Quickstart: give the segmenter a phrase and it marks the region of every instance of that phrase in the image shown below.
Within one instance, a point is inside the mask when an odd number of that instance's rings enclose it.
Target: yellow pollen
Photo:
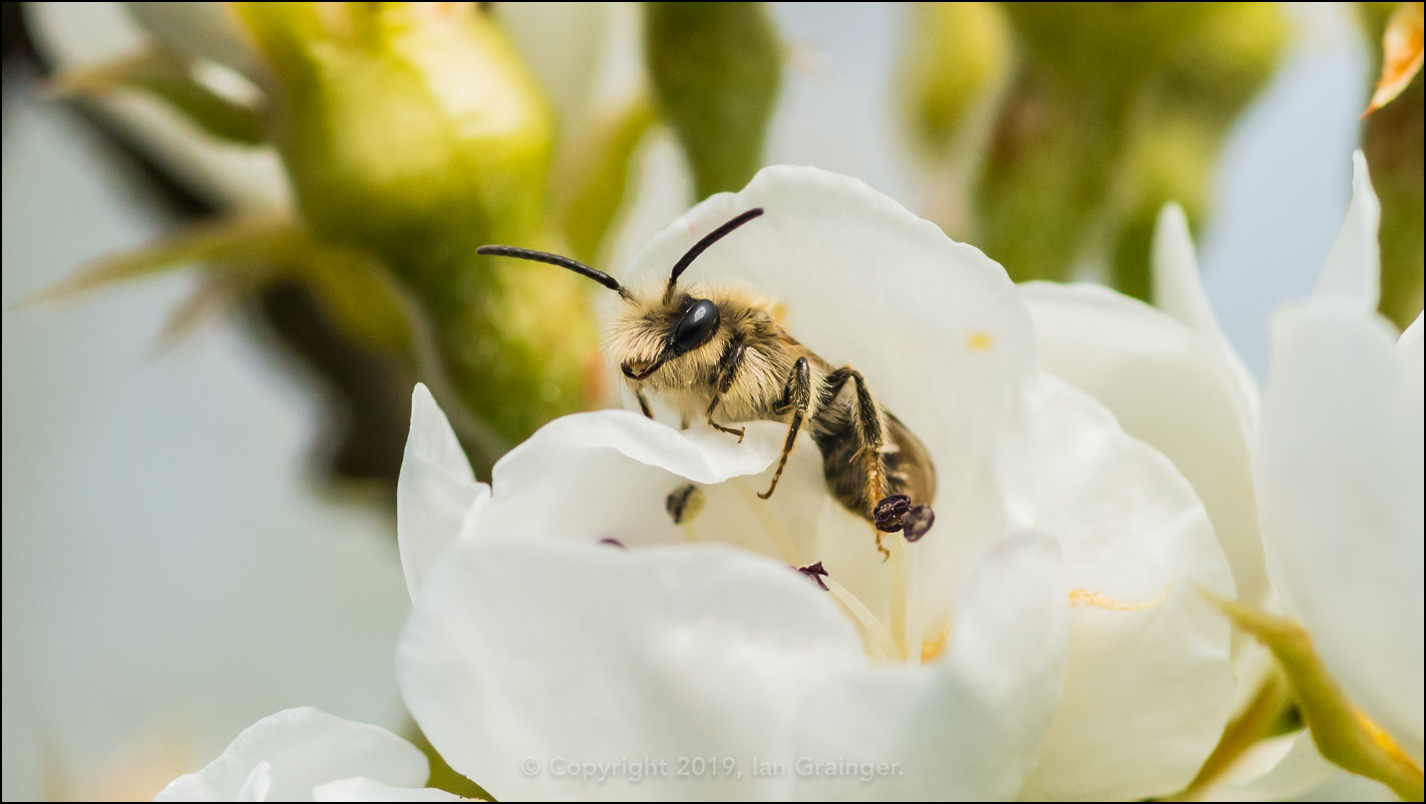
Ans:
[[[951,624],[949,620],[934,638],[922,643],[921,654],[921,660],[923,664],[938,659],[944,652],[948,643],[951,631]]]
[[[1392,758],[1406,767],[1413,768],[1418,776],[1422,773],[1421,768],[1399,745],[1390,734],[1364,712],[1356,707],[1352,707],[1352,714],[1358,725],[1370,738]]]
[[[1148,609],[1158,605],[1165,600],[1172,583],[1167,584],[1159,596],[1153,599],[1136,603],[1122,603],[1088,590],[1082,589],[1071,589],[1068,594],[1070,606],[1075,607],[1089,606],[1114,611],[1136,611]]]
[[[969,335],[967,339],[967,345],[970,350],[975,351],[984,351],[990,349],[994,343],[994,339],[988,332],[978,331]]]

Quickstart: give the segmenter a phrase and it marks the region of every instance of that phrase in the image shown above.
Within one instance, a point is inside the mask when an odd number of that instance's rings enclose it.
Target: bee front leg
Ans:
[[[708,425],[721,432],[737,436],[740,444],[745,434],[745,428],[734,429],[725,427],[714,422],[712,417],[721,401],[722,396],[728,392],[734,381],[744,359],[745,347],[741,342],[734,341],[729,344],[720,359],[719,375],[715,393],[705,413],[705,419]]]
[[[793,411],[793,415],[777,468],[768,491],[757,495],[765,500],[771,497],[776,488],[797,438],[799,431],[810,405],[811,395],[810,370],[807,357],[801,357],[796,362],[786,381],[783,397],[778,412]]]

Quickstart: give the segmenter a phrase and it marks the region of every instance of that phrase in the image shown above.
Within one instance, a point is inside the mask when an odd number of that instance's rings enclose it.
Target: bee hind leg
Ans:
[[[771,497],[776,488],[795,443],[802,424],[810,405],[811,395],[810,370],[807,357],[801,357],[796,362],[786,381],[783,398],[779,408],[780,413],[792,409],[793,415],[777,467],[768,490],[757,495],[765,500]]]
[[[847,384],[851,383],[853,391],[850,402],[851,432],[857,443],[857,449],[850,460],[863,462],[864,474],[858,479],[864,484],[857,498],[857,506],[868,506],[870,510],[863,508],[863,516],[873,521],[876,537],[876,546],[884,561],[890,557],[890,553],[883,543],[882,533],[901,531],[899,518],[895,526],[881,514],[883,508],[889,501],[903,500],[908,508],[910,498],[899,494],[887,495],[886,468],[883,463],[882,451],[885,445],[885,435],[879,409],[860,373],[847,365],[829,373],[822,398],[823,405],[830,405],[837,399]]]

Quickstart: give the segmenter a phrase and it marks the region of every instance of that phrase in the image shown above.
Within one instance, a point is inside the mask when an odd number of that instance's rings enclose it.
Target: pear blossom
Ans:
[[[1376,311],[1378,272],[1376,249],[1377,203],[1360,153],[1356,154],[1353,202],[1311,300],[1282,309],[1273,319],[1274,360],[1265,403],[1223,335],[1201,290],[1185,220],[1174,204],[1161,214],[1153,248],[1159,310],[1094,285],[1022,284],[1040,336],[1042,366],[1109,406],[1125,429],[1170,456],[1205,502],[1237,580],[1240,600],[1273,609],[1281,607],[1302,620],[1350,697],[1387,728],[1419,763],[1421,692],[1421,351],[1420,320],[1398,338]],[[1347,772],[1322,757],[1307,730],[1257,743],[1203,795],[1209,800],[1271,800],[1304,795],[1394,800],[1386,786]],[[1259,648],[1236,661],[1241,697],[1254,691],[1266,667]],[[1357,540],[1326,532],[1324,525],[1372,537]],[[1377,373],[1369,380],[1347,375],[1376,363]],[[1364,530],[1361,524],[1385,518],[1386,526]],[[1350,478],[1358,471],[1376,479],[1367,484]]]
[[[714,195],[653,238],[620,279],[625,285],[659,280],[687,246],[734,214],[757,205],[768,214],[700,258],[688,280],[750,284],[784,303],[788,330],[828,360],[856,365],[883,403],[924,441],[938,468],[937,525],[914,545],[892,538],[890,561],[881,563],[869,527],[826,495],[814,444],[800,440],[777,494],[765,503],[752,494],[767,482],[785,427],[754,421],[743,444],[699,425],[684,431],[625,410],[580,414],[554,421],[498,462],[490,489],[476,482],[443,415],[422,386],[414,395],[412,432],[400,485],[399,539],[414,608],[397,653],[398,678],[409,709],[445,759],[499,797],[1141,797],[1171,793],[1190,780],[1220,735],[1231,701],[1227,625],[1194,591],[1233,596],[1232,572],[1194,489],[1162,454],[1125,434],[1099,402],[1038,369],[1031,316],[1001,267],[856,181],[809,168],[765,168],[742,193]],[[700,757],[733,774],[677,776],[679,757]],[[798,772],[802,758],[836,775]],[[662,759],[668,775],[647,771]]]
[[[890,539],[891,560],[881,563],[869,526],[827,496],[815,444],[799,442],[776,496],[765,503],[754,494],[770,477],[785,427],[752,421],[742,443],[701,426],[682,430],[626,410],[578,414],[551,422],[496,464],[492,486],[477,483],[450,425],[425,386],[417,386],[398,495],[398,544],[414,608],[397,652],[398,679],[409,709],[444,759],[501,798],[670,798],[1142,797],[1173,792],[1190,780],[1218,738],[1231,702],[1227,626],[1194,591],[1233,596],[1233,576],[1202,504],[1169,459],[1121,431],[1108,409],[1037,367],[1031,317],[1000,267],[854,180],[807,168],[769,168],[741,193],[714,196],[658,235],[636,258],[624,281],[660,275],[680,252],[738,208],[763,206],[766,223],[700,258],[699,280],[752,282],[786,303],[788,327],[828,359],[854,361],[881,400],[924,440],[939,469],[938,522],[920,542]],[[284,755],[245,733],[217,763],[170,786],[171,797],[257,795],[281,781]],[[421,774],[381,775],[381,758],[353,749],[338,774],[315,762],[285,794],[332,799],[436,795],[409,788]],[[270,732],[284,712],[248,731]],[[321,733],[303,750],[322,757]]]
[[[1421,316],[1398,338],[1394,327],[1376,312],[1379,295],[1378,204],[1363,155],[1354,156],[1353,200],[1309,300],[1285,306],[1272,317],[1270,370],[1263,397],[1261,453],[1256,474],[1268,568],[1287,609],[1311,634],[1319,654],[1352,701],[1390,732],[1419,766],[1423,756],[1423,597],[1426,593],[1423,564],[1423,357]]]

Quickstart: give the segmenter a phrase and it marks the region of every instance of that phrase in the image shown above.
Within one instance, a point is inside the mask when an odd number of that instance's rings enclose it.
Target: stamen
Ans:
[[[1165,600],[1172,585],[1171,581],[1158,596],[1151,600],[1134,603],[1123,603],[1085,589],[1072,589],[1068,593],[1070,607],[1077,607],[1090,606],[1107,610],[1123,612],[1145,610],[1156,606]]]
[[[890,578],[890,601],[891,605],[890,620],[891,635],[897,646],[899,655],[903,660],[909,655],[907,647],[906,608],[907,597],[906,592],[905,554],[906,545],[901,539],[888,539]]]
[[[861,624],[870,639],[866,646],[873,660],[886,663],[902,656],[884,626],[858,598],[834,580],[827,576],[824,582],[828,590],[854,620]]]
[[[608,537],[599,539],[598,544],[604,545],[608,545],[622,549],[627,549],[627,547],[620,541],[616,539]]]
[[[829,591],[827,585],[823,582],[822,578],[829,575],[823,566],[822,562],[819,561],[813,564],[801,567],[793,567],[799,572],[813,579],[823,591]]]
[[[791,542],[778,519],[771,511],[767,503],[757,498],[756,494],[748,485],[744,477],[739,476],[728,481],[728,485],[732,486],[759,522],[786,564],[795,564],[794,553]]]
[[[902,528],[903,536],[907,542],[916,542],[930,530],[935,520],[935,513],[928,505],[918,505],[910,508],[902,520]]]
[[[905,576],[905,592],[906,628],[907,632],[906,645],[907,662],[913,666],[919,666],[923,649],[924,631],[922,625],[920,600],[922,596],[920,587],[921,583],[920,573],[919,550],[913,547],[909,541],[902,551],[903,572]]]
[[[911,498],[904,494],[894,494],[884,498],[874,507],[873,514],[875,527],[881,532],[896,532],[902,529],[902,520],[911,508]]]

